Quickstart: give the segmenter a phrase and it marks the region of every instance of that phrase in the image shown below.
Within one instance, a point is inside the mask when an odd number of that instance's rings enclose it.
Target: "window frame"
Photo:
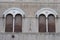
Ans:
[[[6,23],[5,20],[6,22],[6,17],[8,14],[12,14],[13,16],[13,33],[14,31],[14,27],[15,19],[15,15],[18,14],[22,15],[22,18],[25,17],[25,13],[22,9],[14,7],[12,8],[10,8],[6,10],[3,14],[4,18],[4,24],[5,28],[6,26],[5,27]],[[23,22],[23,19],[22,20]]]
[[[56,24],[55,20],[56,20],[55,16],[53,14],[49,14],[48,17],[48,33],[49,31],[49,16],[53,16],[54,18],[54,31],[53,30],[49,32],[57,32],[56,31],[56,25],[55,24]]]
[[[55,22],[56,22],[57,12],[54,10],[50,8],[43,8],[37,11],[35,14],[36,15],[36,18],[39,18],[39,15],[44,14],[46,16],[46,32],[48,32],[48,15],[51,14],[55,16]],[[56,32],[56,24],[55,24],[55,32]],[[38,27],[40,27],[38,26]],[[40,32],[38,31],[38,32]],[[38,29],[39,30],[39,29]]]
[[[39,28],[39,32],[46,32],[46,16],[44,14],[40,14],[42,15],[39,15],[38,22]],[[43,16],[45,17],[45,31],[41,31],[40,28],[40,24],[39,26],[40,22],[40,17]]]

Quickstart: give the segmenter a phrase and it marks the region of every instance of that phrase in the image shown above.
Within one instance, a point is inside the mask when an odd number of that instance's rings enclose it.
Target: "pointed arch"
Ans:
[[[14,18],[17,13],[18,13],[22,15],[23,18],[25,14],[23,10],[19,8],[14,7],[12,8],[7,9],[3,14],[5,18],[7,14],[11,13],[13,16]]]
[[[47,18],[49,14],[54,14],[55,18],[57,16],[57,12],[54,10],[50,8],[43,8],[39,10],[38,10],[35,15],[37,16],[35,17],[39,17],[40,14],[44,14]]]
[[[20,14],[16,14],[15,17],[15,24],[14,31],[17,32],[22,32],[22,15]]]
[[[6,17],[6,23],[5,32],[13,32],[13,15],[12,14],[8,14]]]
[[[39,27],[39,32],[46,32],[46,16],[44,14],[40,14],[42,15],[39,15],[39,21],[38,19]]]
[[[53,14],[49,14],[48,17],[48,32],[55,32],[55,16]]]
[[[14,32],[15,31],[15,32],[21,32],[22,31],[22,28],[18,30],[18,27],[22,27],[22,17],[24,17],[25,14],[24,11],[21,9],[20,8],[16,8],[16,7],[10,8],[6,10],[6,11],[3,13],[4,18],[5,18],[4,21],[6,25],[5,26],[7,27],[5,28],[5,32]],[[17,23],[19,23],[17,28],[16,25],[17,25]],[[8,21],[10,19],[10,24],[8,23],[9,21]],[[11,25],[8,27],[8,24]],[[5,21],[5,19],[7,20]],[[16,28],[14,29],[14,27]],[[20,19],[18,20],[18,19]],[[17,21],[15,22],[15,21]],[[9,28],[10,27],[10,29]],[[12,14],[12,15],[11,15]],[[14,18],[15,18],[15,19]],[[20,20],[20,21],[19,21]],[[11,23],[12,22],[12,23]],[[20,23],[21,23],[21,24]],[[16,25],[15,24],[16,24]],[[13,28],[12,28],[13,27]],[[10,29],[11,29],[11,30]]]

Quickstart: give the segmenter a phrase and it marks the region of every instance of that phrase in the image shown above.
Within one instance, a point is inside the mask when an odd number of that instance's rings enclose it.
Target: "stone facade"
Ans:
[[[7,1],[3,0],[1,1],[0,2],[0,33],[1,31],[0,36],[0,40],[57,40],[58,39],[59,40],[60,38],[60,33],[59,35],[60,31],[60,0],[25,0],[27,1],[23,0],[17,0],[16,1],[14,0],[9,1],[11,0],[5,0]],[[50,8],[54,10],[54,12],[55,10],[57,14],[56,17],[57,15],[56,20],[56,24],[55,22],[56,26],[55,24],[56,28],[56,32],[54,33],[47,33],[49,32],[45,33],[39,33],[38,30],[38,18],[36,16],[36,12],[41,9],[43,8]],[[5,30],[5,17],[3,17],[3,13],[7,10],[11,8],[18,8],[22,10],[23,10],[23,11],[25,14],[23,18],[22,25],[22,33],[6,33]],[[12,35],[16,36],[14,37],[16,38],[12,38]]]

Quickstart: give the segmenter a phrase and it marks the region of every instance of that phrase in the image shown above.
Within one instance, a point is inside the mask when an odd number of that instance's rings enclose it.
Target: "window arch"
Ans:
[[[5,18],[6,16],[6,15],[10,13],[11,14],[12,14],[14,18],[16,14],[21,14],[23,18],[25,14],[23,10],[19,8],[14,7],[12,8],[7,9],[3,14]]]
[[[5,28],[5,32],[22,32],[22,17],[24,17],[25,14],[24,11],[21,9],[20,8],[15,8],[14,6],[13,8],[10,8],[7,10],[3,14],[4,15],[4,22],[5,22],[5,24],[4,25],[7,27]],[[9,24],[10,26],[7,25]],[[7,21],[5,22],[5,20]],[[20,29],[21,26],[21,29]],[[22,14],[20,15],[20,14]],[[17,21],[15,22],[15,21]],[[9,14],[9,15],[8,14]],[[19,20],[18,20],[19,19]],[[10,22],[9,22],[10,21]],[[9,22],[9,23],[8,22]],[[9,23],[10,23],[10,24]],[[6,24],[6,25],[5,24]],[[16,24],[16,25],[15,24]],[[10,29],[9,29],[10,28]]]
[[[46,32],[46,16],[42,14],[40,15],[39,16],[39,21],[38,19],[39,25],[39,32]]]
[[[49,14],[48,17],[48,32],[55,32],[55,16],[53,14]]]
[[[54,10],[50,8],[43,8],[39,10],[38,10],[35,15],[36,15],[36,18],[40,18],[38,19],[38,23],[39,25],[37,26],[41,26],[42,25],[43,26],[41,23],[45,22],[41,19],[42,18],[45,17],[46,19],[45,18],[46,22],[45,20],[46,24],[46,32],[55,32],[55,19],[57,16],[57,12]],[[43,14],[46,16],[40,17],[42,13]],[[44,28],[40,28],[38,29],[44,31],[42,29]],[[40,19],[42,20],[39,24]],[[40,30],[39,32],[41,32]],[[51,31],[51,29],[52,29],[52,30]]]
[[[15,26],[14,31],[17,32],[22,32],[22,15],[18,14],[16,14],[15,19]]]
[[[12,14],[8,14],[6,17],[6,23],[5,32],[13,32],[13,15]]]
[[[43,8],[39,10],[38,10],[35,15],[37,16],[35,17],[39,17],[40,14],[44,14],[47,18],[49,14],[54,14],[55,18],[57,14],[57,12],[56,11],[50,8]]]

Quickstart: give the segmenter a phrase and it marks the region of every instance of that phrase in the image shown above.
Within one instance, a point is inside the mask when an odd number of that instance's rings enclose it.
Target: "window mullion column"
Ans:
[[[15,20],[15,18],[13,18],[13,32],[14,32]]]
[[[48,32],[48,18],[46,18],[46,32]]]

